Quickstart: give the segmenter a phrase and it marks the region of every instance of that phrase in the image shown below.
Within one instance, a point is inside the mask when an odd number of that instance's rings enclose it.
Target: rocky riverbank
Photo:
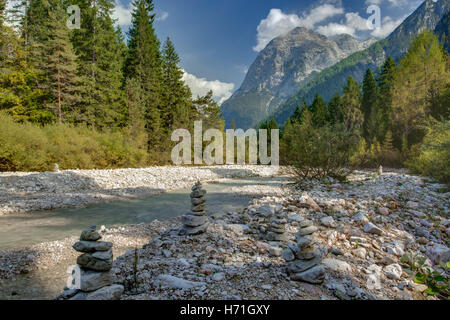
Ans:
[[[437,299],[426,292],[427,286],[413,282],[413,265],[423,257],[424,265],[449,276],[448,271],[440,264],[450,260],[449,240],[450,228],[449,214],[450,194],[447,187],[419,177],[397,172],[389,172],[382,175],[366,172],[356,172],[347,183],[311,181],[308,185],[285,188],[275,185],[234,187],[233,193],[260,193],[243,210],[216,217],[209,217],[209,226],[206,233],[194,236],[180,235],[181,218],[102,231],[103,240],[113,242],[117,259],[112,263],[117,282],[125,287],[123,299]],[[296,235],[306,218],[314,227],[314,250],[320,250],[324,274],[320,275],[321,284],[312,284],[290,277],[287,266],[295,259],[293,253],[297,251]],[[61,250],[50,249],[49,243],[40,245],[42,253],[35,260],[37,269],[52,263],[72,253],[70,246],[78,239],[67,239],[59,243]],[[20,265],[20,261],[7,252],[0,254],[0,275],[3,279],[15,276],[8,271],[5,260],[12,266]],[[274,219],[283,224],[283,241],[271,241],[267,234],[273,231]],[[126,242],[127,236],[134,239],[133,246]],[[50,259],[50,253],[56,255],[60,252],[61,256]],[[70,257],[71,264],[75,263],[75,257]],[[20,257],[27,259],[24,251]]]
[[[138,169],[92,170],[70,170],[54,172],[6,173],[0,173],[0,214],[17,213],[75,207],[80,207],[93,204],[142,198],[172,190],[190,187],[196,181],[208,182],[219,181],[225,178],[240,178],[258,176],[271,176],[277,173],[277,168],[266,166],[249,166],[228,165],[224,166],[196,167],[153,167]]]
[[[413,282],[414,274],[407,256],[424,257],[424,264],[434,270],[445,273],[440,263],[450,261],[450,251],[447,245],[450,231],[449,216],[449,194],[445,186],[428,182],[422,178],[398,173],[388,173],[378,176],[374,174],[359,172],[353,176],[348,184],[312,182],[310,186],[299,187],[289,193],[256,199],[242,212],[232,214],[213,220],[207,233],[194,237],[180,237],[177,232],[179,227],[175,223],[172,228],[162,232],[138,251],[138,263],[133,268],[134,252],[128,252],[115,261],[115,271],[126,289],[123,299],[369,299],[436,299],[426,293],[427,286]],[[322,265],[326,268],[323,284],[315,285],[292,280],[287,273],[288,261],[294,260],[290,248],[296,248],[295,236],[305,218],[313,222],[317,229],[315,241],[323,257]],[[282,218],[287,220],[288,241],[267,241],[267,234],[271,227],[271,220]]]

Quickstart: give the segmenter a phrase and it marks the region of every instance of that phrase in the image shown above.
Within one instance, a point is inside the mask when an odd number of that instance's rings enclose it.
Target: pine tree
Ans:
[[[372,131],[382,124],[378,122],[378,90],[376,82],[370,69],[367,69],[363,82],[363,92],[361,105],[361,109],[364,117],[363,128],[363,135],[369,143],[374,137],[375,133]]]
[[[382,136],[384,136],[387,130],[392,129],[391,117],[392,111],[392,93],[394,82],[396,70],[396,65],[394,60],[389,55],[382,67],[380,74],[377,80],[379,94],[378,105],[382,115],[383,129]]]
[[[302,104],[297,106],[295,111],[292,117],[291,118],[292,121],[297,123],[301,123],[301,118],[303,110],[304,110],[308,107],[304,95],[302,98]]]
[[[316,95],[312,105],[311,104],[310,110],[312,114],[313,123],[315,127],[320,127],[324,125],[325,125],[326,121],[329,116],[328,115],[328,111],[327,106],[324,100],[316,93]]]
[[[361,111],[361,96],[359,87],[357,83],[352,76],[349,76],[347,83],[343,90],[344,94],[342,98],[341,109],[339,118],[341,118],[345,127],[348,131],[356,133],[359,132],[363,122],[363,115]]]
[[[129,50],[124,68],[125,76],[128,79],[136,78],[144,93],[146,128],[148,136],[148,151],[156,151],[160,150],[163,137],[161,130],[162,123],[161,116],[161,85],[162,81],[161,56],[159,49],[159,41],[156,36],[153,26],[155,15],[153,12],[154,8],[152,0],[135,0],[133,3],[132,24],[129,31],[129,37],[128,46]]]
[[[120,41],[120,35],[114,28],[114,23],[111,17],[111,12],[114,7],[114,0],[78,0],[73,3],[79,5],[83,15],[83,22],[80,29],[74,30],[72,40],[78,59],[78,73],[83,83],[82,91],[83,101],[78,108],[74,121],[86,123],[100,129],[104,128],[123,127],[126,122],[126,111],[124,107],[124,98],[121,88],[124,82],[122,73],[123,61],[123,53]]]
[[[330,101],[328,105],[328,117],[327,121],[332,124],[335,124],[344,120],[340,118],[341,102],[341,96],[337,93],[335,93],[335,94]]]
[[[76,59],[70,39],[70,30],[66,26],[66,14],[60,0],[49,0],[42,4],[39,10],[43,10],[43,16],[29,16],[42,23],[39,30],[41,34],[30,34],[35,45],[33,49],[39,59],[37,62],[38,70],[46,76],[42,82],[42,89],[47,93],[46,104],[46,108],[55,114],[60,123],[62,122],[65,114],[72,112],[78,100],[79,86],[79,80],[76,74]],[[39,6],[33,0],[32,5]]]
[[[189,100],[191,95],[190,89],[186,86],[182,80],[183,76],[183,72],[179,65],[180,59],[170,38],[167,38],[163,48],[163,57],[162,76],[163,80],[162,103],[163,107],[162,118],[164,121],[164,125],[169,134],[175,128],[180,128],[187,125],[189,121]]]

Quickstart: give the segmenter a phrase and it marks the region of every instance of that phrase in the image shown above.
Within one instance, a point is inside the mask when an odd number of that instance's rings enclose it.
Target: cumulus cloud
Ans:
[[[131,25],[132,21],[132,15],[133,7],[132,2],[127,5],[129,6],[125,6],[118,0],[116,0],[112,15],[113,19],[117,20],[117,24],[122,27],[125,27]],[[169,17],[169,13],[164,11],[162,11],[158,13],[157,12],[155,20],[158,21],[164,21]]]
[[[367,23],[367,19],[362,18],[358,13],[351,12],[346,14],[345,15],[345,22],[339,23],[332,23],[323,26],[319,26],[316,31],[328,37],[329,37],[341,34],[349,34],[353,36],[355,35],[356,31],[364,31],[369,30]]]
[[[324,4],[313,9],[307,14],[300,17],[295,14],[288,14],[284,13],[279,9],[271,9],[267,17],[260,22],[257,28],[257,45],[253,47],[254,51],[258,52],[265,48],[270,41],[280,35],[284,34],[297,27],[303,27],[311,29],[317,24],[327,19],[344,13],[343,9],[330,4]]]
[[[112,14],[113,19],[117,20],[117,24],[120,26],[127,26],[131,25],[132,17],[131,13],[133,8],[132,3],[130,3],[126,8],[121,2],[117,1],[116,0],[115,7]]]
[[[345,25],[336,23],[331,23],[325,26],[319,26],[317,29],[318,32],[328,37],[330,37],[341,34],[349,34],[353,36],[354,36],[355,32],[355,29]]]
[[[404,16],[396,20],[394,20],[390,17],[388,16],[384,17],[382,21],[381,28],[376,29],[372,31],[371,35],[377,38],[384,38],[390,34],[393,31],[406,19],[407,15]]]
[[[207,94],[211,89],[213,92],[213,97],[220,105],[230,97],[235,86],[233,83],[228,83],[222,82],[218,80],[210,81],[205,78],[199,78],[194,75],[188,73],[184,71],[183,80],[190,88],[194,97],[197,96],[202,96]]]

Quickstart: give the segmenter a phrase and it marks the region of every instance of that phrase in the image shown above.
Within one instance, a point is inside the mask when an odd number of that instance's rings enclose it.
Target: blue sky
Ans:
[[[154,0],[157,17],[155,28],[159,39],[163,42],[167,36],[171,37],[181,58],[181,65],[186,72],[185,80],[195,94],[202,94],[212,88],[217,101],[222,102],[241,86],[247,70],[261,49],[273,38],[298,26],[304,26],[331,37],[341,33],[348,33],[363,41],[370,37],[384,38],[407,16],[413,12],[423,1],[419,0],[306,0],[289,1],[285,0]],[[131,0],[116,0],[115,16],[125,33],[130,23]],[[366,20],[373,12],[367,13],[367,8],[371,5],[378,5],[381,11],[381,25],[379,29],[368,30]]]

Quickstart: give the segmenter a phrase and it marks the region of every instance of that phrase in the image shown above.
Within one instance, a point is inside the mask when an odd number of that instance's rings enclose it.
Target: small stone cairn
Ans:
[[[206,190],[202,189],[202,185],[199,181],[192,187],[192,191],[190,195],[191,201],[191,210],[187,211],[185,215],[182,216],[182,221],[183,225],[178,233],[181,235],[197,235],[206,232],[209,224],[208,219],[205,215],[206,200],[204,197],[206,194]]]
[[[100,235],[96,230],[96,226],[92,226],[82,232],[80,240],[72,246],[78,252],[83,253],[77,259],[77,265],[72,269],[72,273],[69,280],[69,287],[66,287],[63,293],[55,299],[62,300],[119,300],[124,290],[123,285],[114,284],[115,276],[111,270],[113,261],[112,246],[111,242],[97,241],[101,239]]]
[[[271,222],[269,226],[269,230],[266,236],[267,240],[270,241],[287,241],[289,240],[289,236],[287,232],[286,233],[286,228],[287,220],[280,215],[277,215]]]
[[[296,235],[297,246],[292,244],[288,246],[287,252],[282,256],[289,257],[288,259],[287,270],[291,280],[307,282],[314,284],[319,284],[323,282],[325,275],[325,268],[320,264],[323,256],[316,244],[314,237],[314,233],[317,232],[318,228],[314,226],[311,220],[304,219],[299,222],[300,229]]]

